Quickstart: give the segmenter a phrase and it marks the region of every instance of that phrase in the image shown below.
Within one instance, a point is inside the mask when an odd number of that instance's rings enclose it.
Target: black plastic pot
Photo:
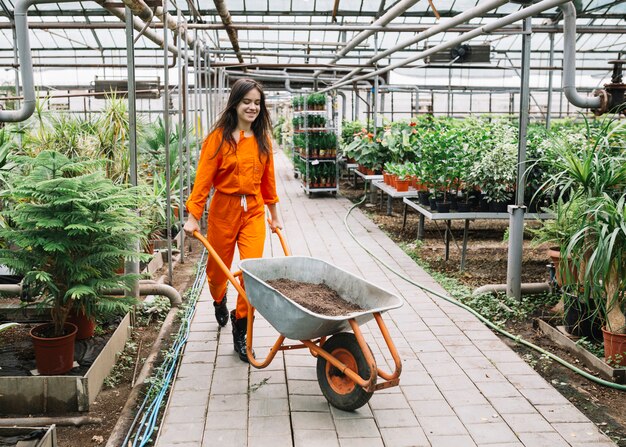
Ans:
[[[595,300],[582,301],[577,295],[569,293],[565,293],[564,298],[564,325],[566,330],[573,336],[582,337],[598,342],[603,341],[603,335],[601,329],[602,324]]]
[[[505,202],[490,202],[489,205],[489,212],[503,213],[507,212],[507,203]]]
[[[437,211],[436,200],[434,196],[430,196],[432,197],[429,197],[429,204],[432,211]]]
[[[469,212],[471,209],[471,204],[466,202],[458,202],[457,205],[457,210],[460,212]]]
[[[451,208],[451,203],[449,202],[441,202],[437,201],[436,204],[437,212],[442,213],[449,213]]]
[[[427,191],[419,191],[418,194],[418,199],[420,204],[425,206],[429,206],[429,199],[430,193]]]
[[[489,212],[489,202],[485,199],[487,198],[481,198],[479,202],[479,211],[482,212]]]
[[[449,194],[450,208],[452,210],[457,210],[458,208],[458,196],[455,194],[451,194],[450,196]]]

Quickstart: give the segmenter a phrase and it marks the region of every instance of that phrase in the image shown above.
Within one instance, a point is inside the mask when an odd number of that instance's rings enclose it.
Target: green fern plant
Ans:
[[[35,157],[16,156],[12,159],[23,168],[14,170],[10,182],[11,188],[2,193],[12,204],[11,209],[2,211],[10,224],[0,229],[0,240],[10,243],[13,249],[0,249],[0,263],[7,266],[17,274],[24,276],[23,285],[41,297],[40,304],[50,306],[56,336],[62,335],[64,324],[72,308],[83,308],[87,316],[94,317],[97,313],[127,307],[131,301],[106,295],[105,290],[113,288],[130,288],[135,275],[116,275],[115,271],[124,259],[140,259],[142,255],[129,249],[133,241],[144,238],[144,220],[134,212],[145,195],[141,190],[117,185],[105,177],[99,161],[69,159],[65,155],[52,151],[43,151]]]

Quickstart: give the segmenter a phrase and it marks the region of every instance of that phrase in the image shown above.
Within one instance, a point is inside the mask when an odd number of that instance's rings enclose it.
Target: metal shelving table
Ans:
[[[460,271],[464,271],[465,267],[468,234],[470,221],[479,219],[486,220],[505,220],[510,218],[510,214],[506,212],[460,212],[440,213],[426,209],[425,207],[409,197],[404,197],[403,224],[402,229],[404,230],[406,223],[407,209],[410,208],[419,213],[419,221],[417,235],[417,239],[423,239],[425,218],[433,221],[442,220],[446,221],[446,230],[444,234],[445,250],[445,260],[449,260],[449,243],[452,236],[451,231],[451,220],[465,220],[461,256]],[[523,216],[525,220],[540,220],[553,219],[554,215],[550,213],[527,213]]]

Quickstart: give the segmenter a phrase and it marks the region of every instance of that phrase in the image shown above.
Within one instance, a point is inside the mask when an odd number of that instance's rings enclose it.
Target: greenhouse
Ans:
[[[626,49],[626,2],[619,0],[422,0],[212,0],[0,0],[0,193],[0,446],[315,447],[626,446],[626,88],[623,77]]]

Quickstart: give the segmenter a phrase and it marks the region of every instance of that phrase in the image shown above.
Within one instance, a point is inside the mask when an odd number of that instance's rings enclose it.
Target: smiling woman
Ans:
[[[202,216],[211,188],[216,188],[210,205],[207,238],[225,264],[230,268],[237,244],[241,259],[262,257],[265,238],[265,204],[268,208],[271,216],[271,230],[283,227],[277,212],[277,198],[274,174],[274,166],[271,145],[271,124],[265,102],[265,95],[260,84],[250,79],[240,79],[234,83],[225,109],[203,145],[193,190],[186,204],[189,216],[183,230],[190,236],[200,230],[198,222]],[[226,326],[229,316],[226,297],[227,278],[215,260],[211,257],[207,264],[207,274],[210,291],[214,301],[215,315],[219,326]],[[233,330],[234,349],[242,361],[247,361],[246,342],[247,306],[243,298],[239,295],[236,308],[230,314]]]

